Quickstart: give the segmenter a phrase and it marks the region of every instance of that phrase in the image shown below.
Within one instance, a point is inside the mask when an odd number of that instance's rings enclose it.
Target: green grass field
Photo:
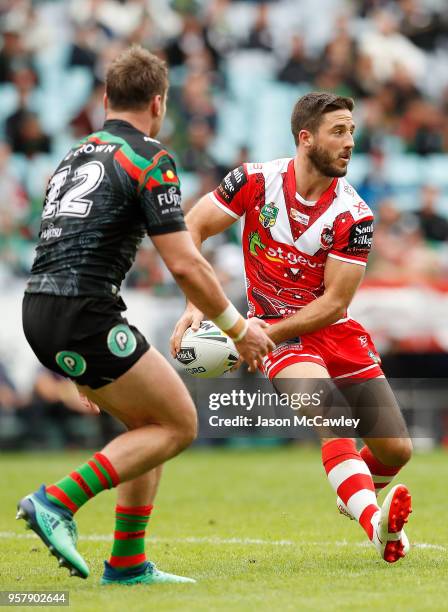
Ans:
[[[70,608],[77,610],[182,610],[187,611],[216,610],[448,610],[448,525],[446,514],[448,495],[448,454],[441,451],[415,456],[411,464],[404,469],[400,478],[412,491],[414,512],[408,525],[408,535],[414,546],[406,559],[392,566],[383,562],[367,541],[360,527],[337,513],[334,494],[325,478],[317,449],[285,448],[254,450],[190,450],[167,465],[153,516],[148,544],[149,556],[161,569],[194,577],[199,581],[196,585],[160,585],[156,587],[98,587],[103,559],[108,557],[113,521],[114,493],[103,493],[80,511],[77,521],[81,536],[79,548],[91,567],[91,577],[86,581],[69,577],[32,532],[25,532],[23,522],[14,521],[16,501],[43,482],[52,482],[87,458],[89,453],[3,455],[0,459],[1,472],[0,541],[0,590],[30,590],[41,589],[70,590]]]

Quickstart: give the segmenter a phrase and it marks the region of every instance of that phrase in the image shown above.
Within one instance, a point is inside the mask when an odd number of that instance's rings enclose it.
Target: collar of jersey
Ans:
[[[287,190],[288,195],[294,200],[289,203],[292,205],[297,202],[305,203],[305,205],[309,207],[311,205],[296,199],[296,182],[294,164],[294,158],[289,161],[286,178]],[[335,199],[338,180],[338,178],[334,178],[329,187],[312,206],[319,209],[323,205],[327,205]]]
[[[135,131],[140,133],[144,136],[147,136],[146,135],[127,121],[120,119],[107,119],[104,123],[103,128],[106,132],[108,128],[113,127],[125,127],[130,128]]]
[[[297,192],[295,193],[295,197],[297,201],[305,206],[312,207],[317,203],[317,200],[313,201],[309,201],[305,199]]]

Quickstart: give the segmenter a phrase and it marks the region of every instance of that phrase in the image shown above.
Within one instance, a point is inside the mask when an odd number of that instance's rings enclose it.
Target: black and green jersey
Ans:
[[[42,214],[42,219],[35,259],[26,291],[30,293],[39,293],[68,296],[92,296],[115,295],[134,260],[138,246],[145,233],[152,236],[186,229],[180,204],[181,200],[179,183],[173,158],[158,142],[121,120],[108,120],[101,131],[88,136],[73,147],[59,165],[49,181]]]

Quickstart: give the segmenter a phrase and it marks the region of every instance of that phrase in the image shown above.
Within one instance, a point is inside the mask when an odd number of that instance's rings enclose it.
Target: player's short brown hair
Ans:
[[[122,111],[129,110],[143,110],[156,95],[164,96],[168,89],[168,70],[165,62],[142,47],[134,45],[123,52],[113,60],[107,71],[106,78],[106,92],[110,106],[114,110]]]
[[[311,92],[301,97],[297,102],[294,107],[291,118],[291,129],[296,145],[299,145],[299,132],[304,129],[309,131],[315,133],[319,127],[324,114],[340,109],[352,111],[354,107],[354,100],[349,97],[339,96],[335,94],[322,92]]]

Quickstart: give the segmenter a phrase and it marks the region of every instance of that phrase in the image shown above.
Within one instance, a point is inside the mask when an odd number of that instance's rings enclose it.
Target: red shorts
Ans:
[[[356,321],[349,319],[348,321],[332,325],[312,333],[303,335],[299,338],[294,338],[280,344],[263,359],[262,371],[271,380],[283,369],[295,363],[311,362],[319,364],[326,368],[331,378],[338,379],[348,378],[369,379],[383,375],[380,365],[381,360],[370,336],[366,330]]]

